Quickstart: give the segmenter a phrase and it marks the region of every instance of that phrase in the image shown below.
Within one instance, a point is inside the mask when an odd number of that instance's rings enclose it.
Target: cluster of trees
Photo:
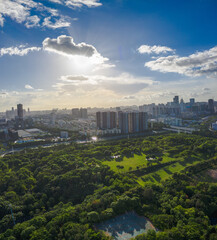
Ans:
[[[217,209],[217,184],[210,184],[202,182],[197,182],[194,178],[184,174],[175,174],[172,179],[165,181],[157,190],[156,186],[149,186],[152,188],[155,201],[147,202],[143,207],[147,215],[147,212],[155,227],[161,230],[157,232],[153,231],[149,231],[147,234],[143,234],[135,238],[136,240],[157,239],[167,240],[174,239],[182,240],[189,239],[193,240],[198,239],[217,239],[217,226],[211,225],[210,218]]]
[[[160,136],[108,142],[102,142],[95,144],[72,144],[68,146],[62,145],[52,148],[33,150],[6,156],[0,159],[0,240],[26,240],[60,240],[101,240],[112,239],[94,228],[95,223],[108,219],[125,212],[133,210],[140,214],[149,218],[160,231],[150,231],[146,234],[136,237],[136,239],[184,239],[217,239],[217,228],[211,225],[210,219],[217,210],[217,184],[213,183],[200,182],[192,175],[197,172],[217,165],[216,148],[217,143],[215,140],[194,135],[178,135],[173,134],[166,136]],[[116,173],[110,170],[108,166],[101,164],[105,160],[117,155],[128,156],[144,153],[161,157],[165,152],[176,157],[184,156],[188,157],[196,153],[205,160],[195,166],[188,167],[184,173],[175,175],[170,179],[158,185],[147,183],[143,187],[138,184],[136,175],[132,173]]]

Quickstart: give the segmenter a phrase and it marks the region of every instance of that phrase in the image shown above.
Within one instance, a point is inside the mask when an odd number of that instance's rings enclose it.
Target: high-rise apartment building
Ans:
[[[80,108],[82,109],[77,108],[73,108],[72,111],[72,117],[75,118],[80,118],[87,119],[88,118],[87,109],[85,108]]]
[[[101,112],[96,112],[96,124],[98,129],[101,129],[102,127],[102,119]]]
[[[139,112],[129,112],[128,115],[128,123],[129,133],[134,133],[139,132]]]
[[[87,113],[87,109],[85,108],[81,108],[80,111],[80,117],[84,119],[87,119],[88,117]]]
[[[148,129],[148,116],[146,112],[136,112],[138,111],[132,112],[125,112],[119,111],[118,114],[115,112],[97,112],[96,115],[96,120],[97,128],[100,129],[113,129],[118,127],[121,131],[123,134],[132,133],[137,133],[141,131],[144,131]]]
[[[121,128],[121,132],[125,134],[128,133],[129,133],[129,124],[128,124],[129,122],[128,117],[128,113],[126,112],[118,112],[118,126],[120,130]]]
[[[148,114],[145,112],[139,112],[139,132],[140,132],[144,131],[148,129]]]
[[[115,112],[110,112],[110,128],[112,129],[117,127],[117,113]]]
[[[72,111],[72,117],[75,118],[79,118],[80,116],[80,112],[79,108],[73,108]]]
[[[106,112],[102,112],[102,128],[105,129],[109,128],[108,123],[108,113]]]
[[[116,112],[97,112],[96,114],[96,118],[97,128],[102,129],[113,129],[117,127],[117,116]]]

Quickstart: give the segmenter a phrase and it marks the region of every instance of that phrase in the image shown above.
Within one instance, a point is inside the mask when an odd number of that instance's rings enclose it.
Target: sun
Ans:
[[[94,54],[94,55],[90,57],[82,56],[78,56],[78,55],[70,57],[70,61],[69,63],[74,70],[80,73],[87,74],[92,72],[103,67],[105,62],[107,59],[103,57],[99,54]]]

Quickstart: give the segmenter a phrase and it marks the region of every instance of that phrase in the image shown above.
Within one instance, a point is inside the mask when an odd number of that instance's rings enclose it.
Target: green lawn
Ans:
[[[175,173],[181,172],[183,170],[188,166],[193,165],[199,163],[202,159],[201,157],[197,156],[192,156],[187,160],[183,161],[185,160],[182,158],[171,158],[166,153],[164,157],[163,155],[163,161],[161,161],[161,163],[165,163],[177,160],[178,162],[162,168],[156,171],[143,176],[138,178],[138,180],[137,180],[140,185],[144,185],[146,181],[147,182],[159,183],[160,181],[168,179],[171,176]],[[130,170],[136,170],[137,168],[138,167],[143,168],[147,167],[148,160],[147,162],[146,158],[146,154],[141,154],[143,155],[134,155],[134,157],[129,157],[131,158],[124,157],[122,161],[119,162],[114,160],[108,161],[104,161],[103,164],[108,165],[111,169],[112,170],[116,172],[130,172],[129,167],[133,168]],[[123,169],[118,169],[117,166],[123,166]]]
[[[148,160],[147,162],[146,157],[146,155],[144,154],[140,155],[136,155],[135,153],[134,157],[129,157],[131,158],[124,157],[122,161],[120,162],[118,162],[114,160],[108,161],[104,161],[103,164],[108,165],[111,169],[112,170],[116,172],[128,172],[130,167],[132,167],[131,171],[132,170],[136,170],[137,167],[141,167],[142,168],[147,167]],[[174,161],[174,158],[169,157],[166,155],[164,156],[163,157],[163,161],[161,161],[161,163],[165,163],[170,161]],[[118,169],[117,166],[119,166],[117,165],[125,167],[122,169]]]
[[[147,165],[146,155],[144,154],[140,155],[134,155],[134,157],[129,157],[131,158],[124,157],[122,161],[120,162],[114,161],[116,160],[108,161],[104,161],[103,164],[108,165],[111,169],[112,170],[116,172],[128,172],[130,167],[132,167],[132,170],[136,170],[137,165],[138,166],[142,167],[146,167]],[[124,168],[119,170],[116,165],[123,166]]]
[[[147,182],[159,183],[160,181],[165,180],[172,176],[172,174],[180,172],[186,168],[187,166],[194,165],[200,162],[202,160],[198,158],[193,161],[181,161],[173,164],[169,166],[163,168],[153,173],[148,174],[138,178],[138,182],[140,185],[144,185],[146,181]]]

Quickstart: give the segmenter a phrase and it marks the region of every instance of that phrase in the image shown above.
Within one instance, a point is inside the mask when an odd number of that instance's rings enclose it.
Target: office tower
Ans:
[[[14,107],[12,107],[11,114],[12,118],[16,117],[15,116],[15,112]]]
[[[185,104],[183,99],[181,99],[180,104],[180,108],[181,112],[184,112],[185,110]]]
[[[6,110],[6,118],[8,119],[12,119],[12,112],[8,110]]]
[[[175,96],[173,99],[173,103],[178,104],[179,104],[179,96]]]
[[[23,111],[23,105],[22,104],[18,104],[17,107],[17,114],[19,119],[23,119],[24,114]]]
[[[116,107],[116,111],[118,112],[122,110],[121,109],[120,107]]]
[[[80,117],[84,119],[87,119],[88,117],[87,113],[87,109],[85,108],[81,108],[80,111]]]
[[[191,106],[195,104],[195,99],[193,98],[190,99],[190,104]]]
[[[79,118],[80,117],[80,113],[79,108],[73,108],[72,111],[72,117],[75,118]]]
[[[209,99],[208,102],[208,111],[212,114],[215,112],[214,107],[214,100],[213,99]]]

